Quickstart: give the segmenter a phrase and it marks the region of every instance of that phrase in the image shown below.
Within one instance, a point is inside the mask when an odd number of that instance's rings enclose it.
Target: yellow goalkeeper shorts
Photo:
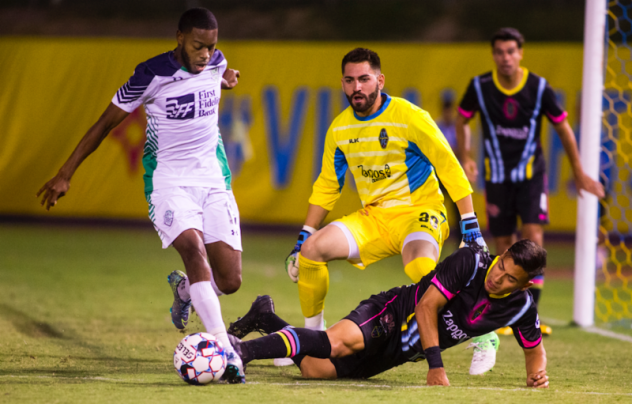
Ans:
[[[357,244],[359,253],[359,259],[348,259],[350,263],[361,269],[382,259],[401,253],[408,237],[408,241],[421,239],[430,241],[435,240],[438,246],[439,256],[444,242],[449,235],[449,228],[446,211],[444,205],[419,205],[417,206],[401,206],[385,208],[369,206],[335,221],[343,224],[350,232]]]

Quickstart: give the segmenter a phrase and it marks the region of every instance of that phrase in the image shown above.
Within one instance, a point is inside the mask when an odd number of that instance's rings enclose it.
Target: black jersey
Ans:
[[[512,326],[515,338],[522,348],[532,348],[537,346],[542,338],[536,305],[530,292],[518,290],[504,297],[490,296],[484,286],[488,272],[495,263],[496,257],[468,248],[461,248],[443,261],[417,284],[401,287],[397,293],[403,298],[392,301],[408,314],[401,327],[401,350],[410,352],[409,361],[424,357],[419,338],[419,331],[414,313],[416,305],[428,287],[436,287],[449,301],[438,313],[438,325],[439,347],[444,350],[473,337],[480,336],[505,326]]]
[[[485,180],[492,183],[521,182],[545,171],[545,162],[542,154],[540,137],[542,120],[544,113],[552,123],[560,123],[566,118],[567,114],[558,103],[554,92],[545,79],[534,74],[523,68],[524,73],[522,82],[513,90],[506,90],[498,82],[496,71],[477,76],[472,79],[458,109],[464,117],[471,118],[477,111],[481,112],[483,135],[483,145],[485,156]]]

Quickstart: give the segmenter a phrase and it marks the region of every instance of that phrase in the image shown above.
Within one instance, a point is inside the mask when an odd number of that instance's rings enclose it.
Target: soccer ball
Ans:
[[[174,365],[175,369],[179,375],[185,382],[195,385],[200,385],[218,381],[225,371],[227,362],[226,353],[221,343],[211,334],[203,332],[189,335],[183,338],[176,348],[174,354]]]

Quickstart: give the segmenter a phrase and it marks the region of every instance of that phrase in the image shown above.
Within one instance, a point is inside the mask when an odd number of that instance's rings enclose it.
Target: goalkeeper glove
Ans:
[[[466,247],[476,247],[481,249],[486,252],[490,251],[489,250],[483,238],[477,218],[475,213],[474,217],[470,217],[460,220],[460,228],[462,235],[462,240],[460,244],[459,248]]]
[[[294,283],[298,282],[299,267],[298,266],[298,254],[300,251],[303,243],[317,230],[309,226],[305,225],[299,234],[296,244],[291,252],[288,256],[285,261],[285,266],[287,274]]]

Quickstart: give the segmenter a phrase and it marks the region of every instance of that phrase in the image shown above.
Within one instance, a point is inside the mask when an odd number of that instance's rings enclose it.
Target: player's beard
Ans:
[[[345,95],[347,98],[349,103],[356,113],[363,113],[367,111],[372,108],[376,101],[378,96],[379,90],[379,84],[377,84],[374,92],[368,95],[368,97],[359,91],[353,93],[351,96]],[[353,101],[353,97],[358,94],[363,96],[366,101],[364,107],[359,108],[354,105]]]
[[[187,70],[188,72],[193,73],[192,69],[191,62],[190,58],[185,49],[182,49],[182,59],[184,66]]]

